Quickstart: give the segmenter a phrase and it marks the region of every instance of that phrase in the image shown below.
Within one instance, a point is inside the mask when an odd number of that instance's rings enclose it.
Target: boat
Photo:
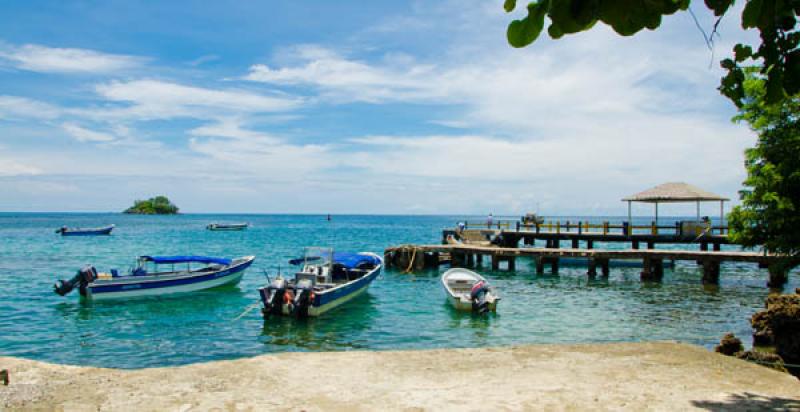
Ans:
[[[115,226],[113,224],[107,226],[95,228],[69,228],[64,226],[56,230],[56,233],[60,234],[63,236],[91,236],[106,235],[110,235]]]
[[[217,231],[239,231],[247,229],[249,227],[249,223],[212,223],[206,226],[206,230]]]
[[[100,273],[91,265],[81,268],[74,277],[68,280],[58,280],[54,286],[55,293],[63,296],[78,288],[81,296],[89,299],[96,300],[150,296],[156,296],[197,291],[227,285],[239,283],[247,268],[254,262],[255,256],[247,256],[233,259],[203,256],[142,256],[137,259],[137,265],[127,274],[121,276],[115,268],[106,273]],[[162,270],[166,265],[168,270]],[[175,266],[182,265],[181,269]]]
[[[366,252],[336,252],[328,248],[305,248],[304,257],[290,260],[289,264],[301,266],[292,278],[286,278],[279,274],[276,279],[269,281],[267,286],[259,289],[262,306],[262,313],[266,321],[273,316],[285,315],[300,318],[317,317],[351,300],[364,292],[379,274],[383,265],[383,259],[374,253]]]
[[[441,277],[441,283],[447,295],[448,301],[458,310],[470,311],[482,314],[490,311],[495,312],[497,303],[500,299],[493,286],[490,285],[487,280],[480,275],[472,271],[461,268],[453,268],[446,271]]]

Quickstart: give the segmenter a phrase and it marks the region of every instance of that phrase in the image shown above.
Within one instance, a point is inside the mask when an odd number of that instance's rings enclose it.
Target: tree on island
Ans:
[[[176,205],[172,204],[168,198],[164,196],[157,196],[146,200],[136,200],[133,206],[125,210],[124,213],[129,214],[145,214],[149,215],[158,214],[178,214],[179,209]]]
[[[789,256],[783,262],[787,270],[800,264],[800,110],[800,33],[797,29],[797,17],[800,12],[800,0],[747,0],[741,16],[741,26],[745,29],[759,29],[761,43],[756,48],[738,43],[734,48],[734,59],[724,59],[720,64],[727,72],[717,89],[737,106],[739,113],[733,120],[747,122],[759,136],[756,146],[747,150],[745,164],[748,174],[741,192],[742,205],[735,208],[730,215],[731,236],[734,241],[749,247],[764,245],[766,250]],[[620,35],[630,36],[645,28],[653,30],[660,26],[662,16],[689,9],[690,0],[539,0],[528,4],[526,18],[510,22],[507,31],[508,42],[515,47],[525,47],[534,42],[544,28],[546,16],[549,20],[548,34],[554,39],[570,34],[589,30],[599,21],[609,25]],[[711,48],[719,21],[733,4],[733,0],[704,0],[705,4],[718,18],[706,41]],[[508,13],[515,9],[517,0],[505,0],[504,7]]]

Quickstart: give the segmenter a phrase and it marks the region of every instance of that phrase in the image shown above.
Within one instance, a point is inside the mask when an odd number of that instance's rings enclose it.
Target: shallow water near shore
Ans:
[[[322,216],[278,215],[213,215],[131,216],[116,214],[0,214],[0,354],[61,363],[127,368],[175,365],[288,351],[375,350],[494,346],[527,343],[563,343],[662,340],[675,340],[712,347],[725,332],[734,332],[749,343],[749,317],[764,306],[767,272],[751,264],[723,264],[719,287],[705,287],[700,283],[701,271],[694,263],[680,262],[658,283],[642,283],[637,268],[612,268],[609,279],[587,280],[585,267],[562,267],[558,276],[536,276],[534,262],[521,258],[515,272],[480,270],[498,288],[503,298],[496,313],[483,318],[457,312],[447,306],[437,278],[441,272],[434,270],[413,274],[385,271],[363,296],[320,318],[303,321],[276,319],[265,324],[257,308],[233,320],[258,299],[257,288],[265,283],[264,270],[274,276],[279,264],[284,273],[290,270],[286,261],[298,255],[303,246],[335,246],[337,250],[370,251],[380,254],[386,246],[408,243],[440,243],[442,229],[465,217],[453,216],[334,216],[330,223]],[[180,296],[94,303],[81,301],[76,292],[63,298],[52,292],[55,279],[71,277],[82,265],[91,264],[104,271],[114,267],[126,272],[138,254],[200,254],[230,257],[257,255],[256,261],[238,286]],[[88,227],[114,223],[117,227],[110,237],[63,238],[53,233],[58,226]],[[207,223],[249,221],[253,226],[242,232],[212,232],[204,229]],[[791,273],[786,291],[798,287],[797,273]]]

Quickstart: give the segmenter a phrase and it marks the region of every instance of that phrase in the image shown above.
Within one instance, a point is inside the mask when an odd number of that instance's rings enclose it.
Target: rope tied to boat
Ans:
[[[254,309],[260,306],[260,301],[258,301],[250,305],[241,313],[233,319],[230,321],[236,321],[240,319]]]

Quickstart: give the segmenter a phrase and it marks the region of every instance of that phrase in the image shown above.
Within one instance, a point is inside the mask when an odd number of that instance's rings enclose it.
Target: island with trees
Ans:
[[[163,215],[167,215],[178,214],[179,208],[175,205],[165,196],[158,196],[145,200],[136,200],[133,206],[125,210],[123,213],[128,214]]]

